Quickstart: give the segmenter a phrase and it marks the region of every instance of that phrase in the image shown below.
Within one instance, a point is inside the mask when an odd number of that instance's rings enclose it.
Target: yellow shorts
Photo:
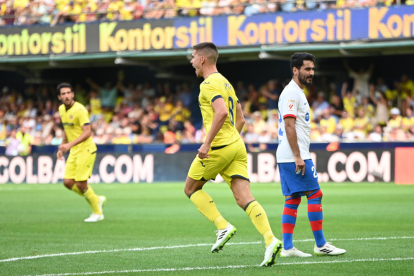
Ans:
[[[215,179],[218,174],[220,174],[230,187],[233,176],[249,180],[247,165],[247,154],[245,144],[241,138],[236,141],[236,142],[218,149],[211,148],[209,152],[209,159],[200,159],[197,155],[189,170],[188,176],[195,180],[206,180]]]
[[[92,173],[96,157],[96,152],[91,154],[83,154],[74,156],[70,153],[66,163],[64,179],[73,179],[76,181],[84,181],[88,180]]]

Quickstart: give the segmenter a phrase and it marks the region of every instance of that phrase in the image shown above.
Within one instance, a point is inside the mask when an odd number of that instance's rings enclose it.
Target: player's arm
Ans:
[[[90,137],[92,133],[91,128],[92,127],[88,124],[84,124],[82,127],[83,132],[82,133],[79,137],[68,143],[62,144],[63,145],[59,146],[59,150],[65,153],[72,147],[84,141]]]
[[[91,79],[89,78],[87,78],[86,81],[93,89],[97,90],[98,94],[100,92],[101,88],[100,86]]]
[[[210,150],[212,141],[213,141],[216,135],[219,131],[223,125],[228,115],[227,107],[226,106],[224,101],[222,97],[219,97],[212,102],[212,107],[214,111],[214,115],[212,123],[212,125],[204,143],[200,148],[198,151],[199,153],[198,155],[200,159],[208,158],[208,151]]]
[[[236,108],[236,115],[235,126],[238,132],[241,133],[242,130],[245,123],[245,120],[242,108],[240,103],[238,102],[237,101]]]
[[[296,165],[296,172],[298,172],[298,170],[302,170],[302,175],[304,175],[305,169],[305,164],[300,155],[300,152],[297,140],[297,135],[295,127],[296,118],[292,117],[286,117],[284,120],[285,126],[286,136],[292,151],[293,152]]]
[[[63,131],[62,144],[63,145],[67,143],[67,140],[66,133],[67,132]],[[59,149],[58,148],[57,157],[58,159],[62,159],[63,155],[63,152]]]

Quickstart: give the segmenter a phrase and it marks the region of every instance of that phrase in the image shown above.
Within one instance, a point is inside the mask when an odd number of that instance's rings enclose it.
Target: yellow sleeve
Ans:
[[[220,90],[216,84],[208,82],[203,82],[201,85],[201,94],[203,98],[204,99],[209,102],[210,102],[210,104],[219,98],[223,98],[220,92]]]
[[[78,114],[78,120],[81,127],[90,123],[90,122],[87,110],[84,108],[80,108]]]

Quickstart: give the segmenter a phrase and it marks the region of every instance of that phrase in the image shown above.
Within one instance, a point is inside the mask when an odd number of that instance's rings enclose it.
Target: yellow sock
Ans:
[[[72,186],[71,190],[78,194],[78,195],[83,196],[83,194],[79,189],[76,184],[76,183]]]
[[[94,192],[91,186],[88,185],[88,186],[87,190],[83,193],[83,197],[87,200],[94,214],[98,214],[100,215],[102,214],[99,208],[98,202],[99,204],[99,198]]]
[[[190,199],[193,203],[204,216],[208,219],[215,224],[218,229],[221,230],[227,227],[227,222],[221,215],[217,209],[215,204],[213,200],[207,193],[202,190],[199,190],[195,192],[190,196]]]
[[[267,246],[271,243],[274,236],[270,227],[270,225],[266,214],[263,208],[262,207],[258,202],[254,200],[246,205],[245,210],[247,214],[251,219],[254,225],[261,235],[264,237],[266,245]]]

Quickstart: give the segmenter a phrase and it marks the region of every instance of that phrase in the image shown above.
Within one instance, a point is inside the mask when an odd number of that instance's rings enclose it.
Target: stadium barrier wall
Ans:
[[[401,39],[414,37],[414,6],[394,6],[392,7],[377,7],[358,9],[311,11],[290,13],[283,12],[259,14],[251,16],[235,15],[212,17],[199,17],[158,20],[142,20],[123,22],[113,22],[68,24],[58,25],[53,27],[45,26],[15,26],[2,28],[0,34],[0,56],[32,56],[70,54],[100,53],[154,50],[187,49],[200,42],[213,41],[218,47],[230,47],[251,46],[267,44],[329,42],[353,41],[362,39],[377,40]]]
[[[98,153],[91,178],[89,183],[138,183],[167,182],[171,181],[184,182],[189,168],[197,153],[191,152],[180,152],[169,155],[163,153],[113,154]],[[372,182],[376,181],[393,182],[395,178],[395,149],[379,149],[373,150],[365,149],[363,150],[342,150],[330,152],[323,150],[316,150],[311,152],[320,182],[331,181],[341,183],[347,181],[358,183],[364,181]],[[14,157],[0,156],[0,183],[59,183],[64,176],[65,160],[57,160],[55,155],[44,155],[35,154],[25,157],[18,156]],[[280,181],[274,150],[257,153],[248,153],[248,167],[251,182],[267,183]],[[216,182],[222,182],[221,177],[217,177]]]

